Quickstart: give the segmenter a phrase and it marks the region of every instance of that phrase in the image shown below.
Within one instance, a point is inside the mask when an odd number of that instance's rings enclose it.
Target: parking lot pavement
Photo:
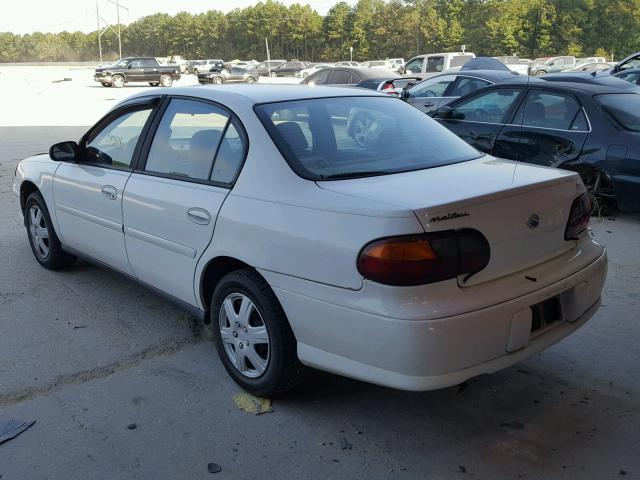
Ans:
[[[317,372],[310,371],[300,389],[289,397],[274,400],[274,412],[256,416],[237,410],[232,397],[241,390],[228,378],[212,347],[193,320],[153,294],[117,275],[80,262],[67,272],[47,272],[33,259],[11,190],[14,169],[20,157],[45,150],[55,141],[80,137],[85,128],[0,128],[0,359],[0,419],[36,420],[36,424],[17,438],[0,445],[0,475],[2,480],[31,479],[105,478],[113,479],[210,478],[206,465],[212,461],[223,467],[215,478],[240,479],[366,478],[375,479],[457,478],[554,479],[640,477],[640,387],[639,310],[640,259],[637,254],[640,217],[593,220],[594,237],[609,248],[610,268],[600,312],[582,329],[549,350],[505,371],[473,379],[466,386],[425,393],[399,392]]]

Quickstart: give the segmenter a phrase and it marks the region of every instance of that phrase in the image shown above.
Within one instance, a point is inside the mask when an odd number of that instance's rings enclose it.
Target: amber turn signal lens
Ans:
[[[382,239],[371,242],[363,248],[358,260],[358,269],[365,278],[387,285],[404,286],[426,284],[453,278],[460,274],[472,274],[484,268],[489,260],[489,246],[484,236],[475,230],[463,229]]]

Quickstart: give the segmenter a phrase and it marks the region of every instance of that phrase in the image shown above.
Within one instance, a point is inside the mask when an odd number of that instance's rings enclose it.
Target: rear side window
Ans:
[[[350,72],[343,70],[333,70],[330,81],[331,84],[349,84],[351,79]]]
[[[637,132],[640,131],[640,94],[607,94],[605,95],[597,95],[595,98],[611,118],[612,118],[626,129]]]
[[[573,123],[581,107],[574,98],[567,95],[557,93],[533,91],[528,94],[526,101],[521,105],[515,120],[516,125],[521,122],[523,126],[551,128],[555,129],[570,130]]]
[[[478,158],[481,154],[448,130],[414,107],[390,97],[336,97],[256,105],[255,110],[276,145],[294,171],[304,178],[312,180],[326,180],[387,174],[429,168]]]
[[[320,85],[327,84],[330,76],[332,72],[331,70],[321,70],[306,79],[305,79],[304,83],[312,85]]]
[[[222,109],[207,103],[180,99],[173,99],[165,111],[156,132],[150,149],[145,167],[147,171],[190,179],[209,180],[212,174],[214,158],[226,129],[230,116]]]
[[[444,67],[444,57],[428,57],[425,72],[442,72]]]
[[[235,179],[242,165],[244,157],[245,147],[240,127],[238,126],[237,122],[234,118],[228,125],[218,150],[215,160],[213,170],[211,176],[212,181],[224,183],[232,183]]]
[[[484,93],[462,102],[455,106],[451,117],[452,119],[491,123],[503,123],[507,114],[523,92],[518,89],[511,89],[503,88]]]

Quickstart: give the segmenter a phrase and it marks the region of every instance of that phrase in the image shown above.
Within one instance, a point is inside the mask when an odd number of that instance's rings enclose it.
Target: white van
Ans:
[[[467,62],[477,56],[473,53],[469,52],[459,52],[455,53],[445,53],[425,54],[414,57],[405,64],[404,69],[404,74],[415,76],[416,74],[420,76],[428,76],[448,71],[452,69],[458,70]]]

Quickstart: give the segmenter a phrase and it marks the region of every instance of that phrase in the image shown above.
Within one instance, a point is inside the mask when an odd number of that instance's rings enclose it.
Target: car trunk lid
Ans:
[[[321,188],[390,204],[413,211],[426,232],[465,228],[472,228],[481,232],[488,240],[491,251],[490,261],[483,270],[468,278],[458,277],[459,286],[469,287],[526,269],[561,255],[574,247],[574,243],[563,238],[572,202],[583,190],[579,177],[571,172],[508,161],[486,156],[480,159],[446,166],[410,172],[358,179],[317,182]]]

